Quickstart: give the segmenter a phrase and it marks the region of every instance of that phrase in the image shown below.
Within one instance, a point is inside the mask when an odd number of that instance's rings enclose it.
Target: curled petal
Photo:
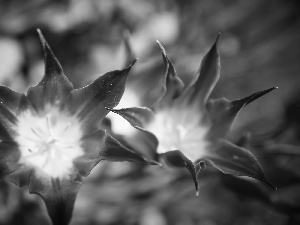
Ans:
[[[137,150],[142,153],[142,155],[146,156],[148,158],[153,160],[158,161],[159,157],[158,152],[157,154],[158,141],[155,135],[152,133],[144,129],[139,127],[135,127],[135,128],[140,131],[138,132],[132,137],[128,137],[127,140],[127,141],[132,148]]]
[[[153,120],[154,116],[154,112],[150,109],[146,107],[135,107],[131,108],[115,109],[105,108],[108,110],[117,114],[118,114],[128,121],[131,125],[131,126],[136,127],[144,128],[146,124],[147,124]]]
[[[66,101],[68,105],[71,112],[76,113],[80,120],[84,120],[87,125],[86,128],[90,129],[87,133],[91,133],[98,129],[98,122],[101,122],[104,117],[108,112],[107,108],[113,108],[118,105],[121,98],[124,92],[126,80],[129,72],[136,61],[135,59],[131,64],[122,70],[117,70],[109,72],[100,77],[92,83],[86,87],[74,90],[71,92]]]
[[[157,41],[158,44],[161,50],[165,68],[165,83],[163,89],[163,93],[161,99],[158,100],[159,106],[156,107],[162,107],[167,104],[171,102],[172,100],[176,98],[182,93],[184,86],[183,82],[181,80],[177,75],[174,65],[168,57],[166,51],[159,41]]]
[[[245,98],[238,100],[230,102],[230,101],[224,98],[221,99],[211,100],[207,103],[207,108],[210,118],[212,122],[212,127],[209,135],[213,138],[216,137],[222,137],[226,136],[236,117],[240,111],[243,107],[249,104],[253,101],[274,90],[278,88],[274,87],[263,91],[257,92]]]
[[[66,225],[70,222],[72,215],[74,205],[78,191],[82,184],[82,180],[80,175],[75,173],[69,177],[64,178],[60,179],[56,178],[52,178],[39,174],[35,170],[30,177],[29,193],[33,194],[37,194],[42,197],[46,205],[47,210],[53,225]]]
[[[117,109],[112,109],[106,108],[110,111],[118,114],[128,121],[133,127],[139,130],[139,132],[135,134],[134,139],[133,141],[129,136],[127,142],[128,140],[129,145],[141,152],[146,156],[154,160],[158,160],[158,155],[156,151],[158,145],[158,141],[156,137],[150,132],[144,129],[146,125],[154,119],[154,113],[151,109],[144,107],[135,107],[131,108]]]
[[[199,185],[197,179],[197,174],[199,171],[200,167],[194,165],[192,161],[187,158],[181,151],[177,150],[172,150],[174,151],[169,151],[165,153],[161,154],[162,159],[163,158],[167,165],[174,167],[183,167],[187,168],[191,175],[193,179],[195,185],[196,191],[196,195],[200,194],[199,193]]]
[[[126,161],[133,162],[151,164],[155,165],[159,165],[160,164],[150,159],[146,159],[142,156],[135,152],[134,152],[123,145],[111,136],[107,134],[106,136],[105,145],[103,149],[101,150],[100,155],[100,159],[106,160],[114,162]]]
[[[237,176],[246,176],[251,177],[269,184],[271,187],[276,188],[270,184],[266,179],[263,171],[261,166],[258,161],[252,153],[245,149],[237,146],[225,140],[220,140],[215,148],[210,151],[204,159],[207,165],[213,167],[226,174],[229,174]]]
[[[43,78],[39,84],[33,87],[28,90],[27,95],[30,100],[36,109],[42,108],[48,103],[60,103],[70,92],[73,88],[72,84],[64,74],[61,66],[59,62],[53,53],[50,47],[40,30],[38,30],[39,35],[43,48],[44,54],[45,70],[45,74]]]
[[[196,104],[199,104],[202,109],[205,105],[208,99],[220,76],[220,55],[218,49],[218,42],[220,35],[221,34],[219,34],[214,44],[208,52],[203,58],[201,62],[200,66],[196,74],[195,81],[192,82],[192,86],[189,88],[192,92],[191,91],[190,101]]]

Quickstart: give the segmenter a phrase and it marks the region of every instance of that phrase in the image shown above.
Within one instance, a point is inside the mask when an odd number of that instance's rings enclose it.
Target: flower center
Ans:
[[[192,111],[184,110],[173,109],[169,109],[169,110],[158,112],[153,122],[152,122],[145,128],[157,136],[159,143],[157,151],[159,153],[164,153],[171,150],[179,150],[193,162],[201,158],[204,154],[207,147],[207,143],[205,137],[208,128],[201,126],[200,122],[201,118],[199,114]]]
[[[68,175],[73,166],[73,160],[83,154],[83,150],[81,147],[81,141],[82,133],[80,124],[77,119],[55,108],[48,107],[44,113],[36,114],[29,110],[24,112],[18,117],[17,134],[16,140],[19,146],[21,153],[20,163],[26,164],[32,166],[42,173],[55,177],[60,177]]]

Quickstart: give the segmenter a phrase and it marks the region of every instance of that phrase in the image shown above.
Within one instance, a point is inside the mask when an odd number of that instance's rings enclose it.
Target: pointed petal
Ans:
[[[169,151],[165,153],[161,154],[160,154],[166,163],[168,165],[172,167],[183,167],[187,168],[191,175],[193,179],[195,185],[196,191],[196,195],[198,195],[199,189],[199,185],[197,179],[197,173],[196,168],[191,160],[188,159],[181,151],[177,150],[172,150],[174,151]]]
[[[140,131],[136,133],[135,134],[133,137],[129,137],[127,141],[131,147],[139,152],[144,156],[155,161],[158,161],[159,157],[158,152],[157,154],[158,141],[155,135],[152,133],[144,129],[139,127],[135,127],[135,128]]]
[[[18,166],[16,170],[13,173],[9,174],[9,175],[6,179],[17,186],[20,187],[28,186],[33,169],[30,167],[22,165],[16,165]]]
[[[214,44],[208,52],[203,58],[201,62],[200,66],[196,74],[195,81],[191,83],[193,84],[191,88],[193,89],[193,92],[190,98],[190,101],[199,104],[201,108],[206,105],[207,99],[208,99],[220,76],[220,55],[218,49],[218,42],[220,35],[221,34],[219,34]]]
[[[20,152],[18,151],[18,147],[15,145],[10,143],[0,142],[0,179],[2,179],[4,178],[18,169],[17,161],[18,162],[20,156]]]
[[[43,78],[39,84],[33,87],[28,90],[27,95],[30,100],[36,109],[39,109],[44,107],[46,103],[54,103],[56,104],[60,102],[69,94],[72,89],[73,91],[73,86],[71,82],[67,78],[64,74],[61,66],[59,62],[53,53],[49,45],[39,29],[38,32],[43,48],[44,54],[45,70],[45,74]]]
[[[159,41],[157,41],[162,53],[162,57],[164,62],[165,68],[165,83],[163,89],[163,94],[161,98],[158,102],[159,102],[159,106],[157,107],[162,107],[167,104],[171,102],[172,100],[176,98],[182,93],[184,85],[180,78],[178,77],[175,69],[173,64],[169,58],[168,57],[166,51]]]
[[[135,59],[131,64],[122,70],[117,70],[109,72],[100,77],[91,84],[83,88],[77,89],[72,91],[68,97],[66,101],[71,112],[77,115],[79,119],[84,120],[87,125],[85,127],[91,130],[87,130],[88,133],[92,133],[99,129],[98,125],[106,115],[109,111],[105,108],[113,108],[118,105],[121,98],[124,92],[126,80],[129,72],[136,61]]]
[[[81,176],[83,177],[87,177],[90,173],[93,168],[102,160],[98,157],[93,158],[88,156],[83,156],[78,158],[73,162],[75,166],[78,170]]]
[[[251,177],[264,182],[268,184],[273,187],[266,179],[263,171],[261,166],[258,161],[252,153],[245,149],[237,146],[225,140],[220,140],[216,148],[212,149],[211,150],[204,159],[207,165],[213,167],[222,172],[226,174],[229,174],[237,176],[246,176]]]
[[[89,175],[91,170],[98,164],[101,159],[100,153],[102,149],[103,149],[105,144],[106,132],[103,130],[98,130],[98,131],[92,134],[82,138],[81,142],[82,144],[81,145],[85,152],[84,156],[78,158],[73,162],[80,174],[80,175],[85,177]]]
[[[67,178],[57,179],[59,178],[52,178],[33,172],[30,179],[29,192],[32,194],[37,194],[42,197],[46,205],[47,210],[53,225],[66,225],[70,222],[72,215],[74,204],[76,199],[77,193],[82,184],[81,176],[75,173],[71,177]]]
[[[127,108],[117,109],[105,108],[108,110],[117,114],[118,114],[128,121],[131,125],[131,126],[136,127],[144,128],[146,124],[147,124],[152,121],[152,120],[154,117],[155,116],[153,111],[150,109],[146,107],[133,107],[131,108]]]
[[[257,92],[245,98],[231,102],[225,98],[213,100],[210,100],[207,105],[207,109],[211,120],[213,124],[209,135],[212,137],[222,137],[226,136],[236,117],[242,108],[255,100],[272,91],[278,88],[274,87],[263,91]]]
[[[158,156],[156,150],[158,145],[158,141],[156,137],[150,132],[144,129],[145,126],[154,119],[154,112],[150,109],[146,107],[135,107],[131,108],[117,109],[112,109],[106,108],[111,111],[118,114],[128,121],[132,126],[140,131],[134,135],[133,140],[129,137],[127,137],[129,145],[141,152],[148,158],[154,160],[158,160]]]
[[[105,145],[101,152],[100,153],[100,157],[101,159],[110,161],[115,162],[126,161],[140,163],[144,163],[148,164],[159,165],[159,163],[149,159],[145,159],[144,157],[133,151],[127,148],[111,136],[107,134],[106,136]]]

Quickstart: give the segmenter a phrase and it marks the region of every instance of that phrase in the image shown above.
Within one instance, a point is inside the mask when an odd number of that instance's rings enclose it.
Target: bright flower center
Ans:
[[[61,177],[68,175],[73,166],[73,160],[84,154],[81,144],[82,132],[81,125],[75,116],[71,116],[67,112],[63,112],[56,108],[46,107],[44,112],[38,114],[29,110],[25,111],[18,116],[17,133],[16,142],[18,143],[21,153],[20,163],[26,164],[32,166],[41,172],[52,177]]]
[[[157,151],[159,154],[164,153],[171,150],[179,150],[187,157],[194,162],[199,159],[203,156],[207,147],[207,143],[205,139],[205,136],[207,132],[207,128],[200,125],[201,117],[198,113],[192,111],[184,110],[172,109],[167,110],[163,111],[157,113],[154,120],[145,128],[153,133],[158,139],[159,143]]]

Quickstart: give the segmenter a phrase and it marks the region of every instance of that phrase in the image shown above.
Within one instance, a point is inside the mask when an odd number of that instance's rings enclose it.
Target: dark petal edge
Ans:
[[[245,98],[238,100],[230,102],[230,101],[224,98],[220,99],[210,100],[207,105],[208,114],[212,123],[212,127],[209,134],[210,138],[222,137],[226,136],[234,121],[241,109],[255,100],[278,88],[274,87],[266,90],[257,92]]]
[[[100,159],[114,162],[129,161],[129,162],[144,163],[152,165],[160,165],[159,163],[153,160],[144,158],[144,157],[137,153],[131,150],[124,146],[119,142],[111,136],[107,134],[106,133],[105,144],[103,148],[100,153]]]
[[[188,89],[187,93],[191,92],[189,99],[190,102],[199,105],[201,109],[205,106],[208,99],[212,91],[219,79],[220,75],[220,56],[218,48],[218,43],[220,35],[219,33],[214,44],[201,61],[201,63],[194,80]]]
[[[131,64],[122,70],[117,70],[109,72],[101,76],[91,84],[83,88],[77,89],[72,91],[68,97],[66,103],[72,113],[77,114],[78,118],[82,120],[86,123],[85,127],[91,129],[86,133],[92,133],[98,130],[98,122],[100,123],[104,117],[109,112],[105,107],[113,108],[118,105],[120,101],[125,89],[125,85],[129,72],[137,60],[135,59]]]
[[[162,45],[158,40],[157,42],[161,50],[162,57],[164,62],[165,70],[165,80],[164,78],[165,83],[163,87],[163,93],[161,97],[157,102],[155,106],[160,108],[165,106],[169,104],[182,93],[184,86],[183,82],[182,81],[177,75],[175,68],[173,64],[167,55],[165,48]]]
[[[203,160],[205,161],[206,165],[214,168],[226,174],[229,174],[237,176],[246,176],[251,177],[264,182],[276,189],[275,187],[266,180],[264,173],[261,166],[256,158],[252,153],[245,149],[237,146],[230,142],[225,140],[220,140],[215,148],[210,150],[206,157],[205,156]]]

